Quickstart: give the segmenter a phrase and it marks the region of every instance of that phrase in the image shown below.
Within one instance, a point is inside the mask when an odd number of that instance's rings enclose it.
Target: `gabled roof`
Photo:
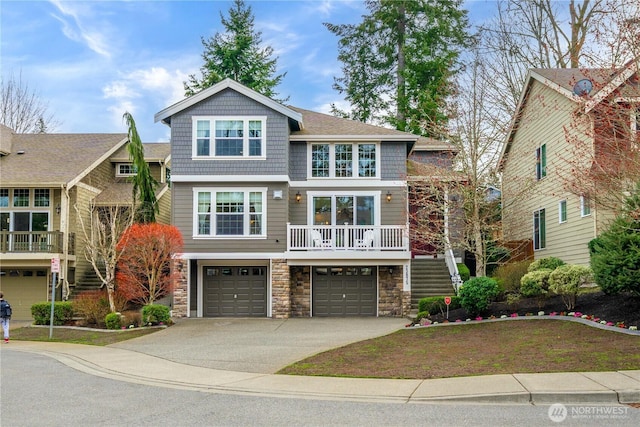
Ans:
[[[638,99],[637,80],[638,66],[640,57],[630,61],[619,69],[532,69],[528,72],[520,98],[506,138],[498,164],[499,169],[502,169],[505,157],[510,150],[513,138],[517,130],[522,113],[532,86],[536,82],[551,88],[575,103],[583,105],[586,114],[616,91],[620,91],[623,96],[625,92],[624,83],[636,75],[636,89],[628,94]],[[587,96],[578,96],[573,91],[574,86],[582,79],[587,79],[591,81],[593,88]]]
[[[103,206],[130,205],[132,204],[133,184],[129,182],[117,182],[112,183],[95,197],[94,201],[96,205]],[[159,199],[163,193],[165,193],[168,189],[168,184],[162,182],[156,189],[156,198]]]
[[[168,163],[171,156],[171,145],[168,143],[143,143],[144,156],[147,163]],[[129,152],[126,145],[125,145],[112,155],[110,159],[113,162],[125,163],[130,162]]]
[[[289,107],[293,110],[301,114],[304,122],[304,129],[291,132],[290,141],[297,141],[318,140],[327,139],[334,140],[338,139],[349,140],[359,139],[366,140],[383,140],[416,141],[420,138],[417,135],[388,128],[372,125],[357,121],[337,117],[295,107]]]
[[[298,113],[275,101],[235,81],[231,79],[227,78],[216,84],[199,92],[172,105],[155,114],[154,118],[155,122],[161,121],[170,125],[171,117],[176,114],[226,89],[231,89],[244,95],[280,113],[299,123],[300,127],[302,126],[302,116]]]
[[[0,157],[0,180],[3,186],[57,186],[64,185],[71,186],[78,182],[94,168],[127,143],[127,133],[109,134],[44,134],[12,134],[12,145],[11,154]]]

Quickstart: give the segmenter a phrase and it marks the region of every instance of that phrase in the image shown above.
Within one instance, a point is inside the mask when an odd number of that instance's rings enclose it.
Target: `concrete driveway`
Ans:
[[[119,343],[110,346],[134,351],[189,365],[225,370],[256,373],[274,373],[285,366],[309,356],[354,342],[385,335],[404,328],[408,320],[401,318],[298,318],[286,319],[222,318],[200,318],[198,319],[181,319],[175,325],[156,333]]]

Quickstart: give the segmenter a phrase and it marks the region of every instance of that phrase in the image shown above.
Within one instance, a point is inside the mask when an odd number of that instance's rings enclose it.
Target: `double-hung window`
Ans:
[[[558,205],[558,209],[559,223],[563,223],[567,222],[567,201],[565,200],[561,200]]]
[[[546,144],[542,144],[540,147],[536,148],[536,179],[539,180],[546,177],[547,171]]]
[[[534,250],[544,249],[546,246],[546,232],[545,213],[545,209],[541,209],[533,212],[533,236]]]
[[[580,197],[581,212],[581,216],[584,217],[591,215],[591,202],[589,197],[584,195]]]
[[[250,116],[245,117],[193,117],[193,157],[198,158],[265,158],[266,116]]]
[[[118,164],[117,165],[117,171],[116,176],[121,176],[119,177],[128,176],[135,176],[137,172],[135,165],[131,163],[120,163]]]
[[[309,176],[316,178],[374,178],[378,176],[378,146],[374,143],[312,143],[310,146],[310,165]]]
[[[259,189],[233,188],[229,189],[194,189],[195,203],[195,219],[194,235],[202,237],[254,237],[266,235],[265,211],[267,190],[263,188]]]

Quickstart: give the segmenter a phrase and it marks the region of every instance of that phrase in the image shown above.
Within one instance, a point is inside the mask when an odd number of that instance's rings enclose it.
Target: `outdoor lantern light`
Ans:
[[[296,202],[300,202],[301,200],[301,193],[298,191],[295,196],[295,198]]]
[[[386,198],[387,202],[390,202],[392,198],[392,195],[390,191],[386,194]]]
[[[56,209],[56,213],[59,214],[60,214],[61,210],[61,208],[60,204],[58,204],[55,209]]]

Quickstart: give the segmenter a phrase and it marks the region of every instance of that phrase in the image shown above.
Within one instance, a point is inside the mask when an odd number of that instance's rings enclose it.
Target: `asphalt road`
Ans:
[[[9,344],[0,348],[0,425],[13,427],[28,426],[154,426],[399,426],[411,425],[454,426],[470,425],[477,426],[533,426],[556,425],[579,426],[601,425],[634,426],[640,425],[640,410],[621,405],[605,406],[567,406],[569,415],[561,424],[551,421],[548,406],[506,405],[369,403],[289,398],[277,398],[189,391],[128,383],[98,377],[77,371],[53,359],[43,355],[12,351]]]

